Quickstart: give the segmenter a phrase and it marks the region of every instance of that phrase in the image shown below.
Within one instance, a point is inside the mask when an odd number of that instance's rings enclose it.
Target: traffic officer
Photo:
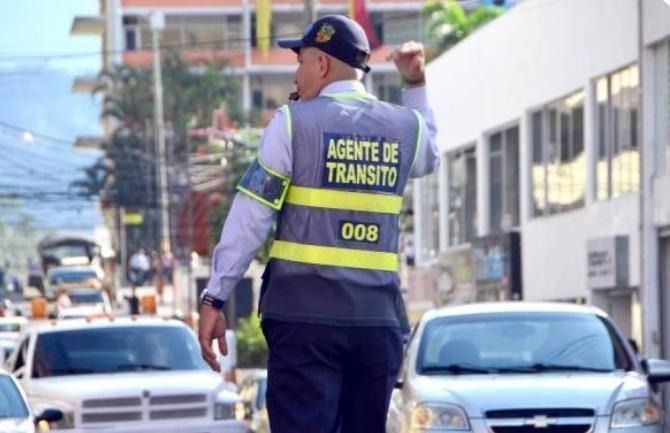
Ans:
[[[215,338],[225,354],[225,319],[220,310],[266,237],[278,212],[276,236],[263,278],[260,303],[263,331],[269,346],[267,405],[272,433],[383,433],[391,392],[401,364],[403,335],[407,327],[397,271],[398,261],[399,216],[404,188],[409,179],[433,172],[439,163],[433,116],[426,102],[423,46],[407,42],[390,54],[405,83],[404,107],[380,101],[366,91],[360,80],[369,70],[370,47],[364,31],[354,20],[333,14],[316,20],[298,40],[280,40],[278,46],[295,50],[299,62],[294,81],[300,101],[279,108],[263,135],[259,156],[244,175],[213,256],[213,274],[202,297],[199,339],[204,360],[215,370],[220,369],[211,346]]]

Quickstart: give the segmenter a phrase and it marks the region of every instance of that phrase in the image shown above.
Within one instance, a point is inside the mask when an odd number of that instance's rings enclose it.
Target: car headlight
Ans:
[[[459,406],[447,404],[433,403],[423,403],[418,405],[412,410],[411,419],[411,428],[414,430],[432,429],[453,430],[468,430],[470,429],[466,414]]]
[[[661,420],[661,410],[657,404],[651,400],[647,399],[634,399],[620,402],[615,405],[611,421],[611,428],[618,428],[637,427],[656,424]]]
[[[75,420],[74,412],[70,411],[68,412],[63,412],[63,417],[58,421],[49,423],[49,428],[52,430],[59,430],[74,429],[75,425],[74,418]]]
[[[216,420],[233,419],[235,415],[234,404],[232,403],[217,402],[214,406],[214,419]]]

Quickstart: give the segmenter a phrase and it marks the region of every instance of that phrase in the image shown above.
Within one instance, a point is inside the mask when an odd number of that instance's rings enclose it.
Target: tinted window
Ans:
[[[501,313],[495,314],[458,316],[434,319],[426,325],[421,339],[417,367],[419,371],[457,364],[486,369],[493,369],[517,367],[529,367],[540,364],[602,370],[631,369],[633,365],[609,322],[595,315],[560,313]]]
[[[69,292],[68,296],[73,304],[88,304],[103,303],[104,301],[102,295],[102,293],[98,292],[87,292],[77,293]]]
[[[25,418],[29,416],[29,412],[23,400],[19,391],[11,379],[6,376],[0,376],[0,418]]]
[[[93,271],[65,271],[52,274],[49,280],[50,284],[54,285],[60,283],[73,283],[85,281],[89,279],[93,279],[97,278],[97,274]]]
[[[201,358],[196,340],[187,329],[174,327],[132,327],[88,329],[46,333],[39,336],[36,345],[33,377],[43,377],[86,374],[135,371],[187,370],[204,369],[205,365]]]

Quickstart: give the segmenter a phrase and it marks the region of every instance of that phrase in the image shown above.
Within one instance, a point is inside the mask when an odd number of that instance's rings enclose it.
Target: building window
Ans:
[[[534,217],[550,215],[579,208],[584,206],[586,186],[586,167],[584,147],[584,109],[585,91],[579,91],[554,102],[531,114],[532,161],[530,174],[532,211]]]
[[[140,45],[138,40],[139,36],[139,28],[138,21],[137,17],[133,16],[124,16],[122,21],[124,30],[125,42],[125,51],[134,51],[138,49]]]
[[[489,220],[491,232],[499,232],[519,225],[519,126],[515,126],[496,132],[489,136]]]
[[[639,101],[638,89],[639,85],[639,72],[637,64],[600,78],[596,80],[596,143],[597,155],[595,171],[596,176],[595,191],[595,198],[601,200],[616,198],[639,189],[639,133],[638,129]]]
[[[419,188],[420,218],[418,236],[419,234],[419,241],[418,259],[420,263],[424,263],[435,258],[439,251],[439,224],[440,220],[439,213],[439,171],[431,174],[419,180]]]
[[[376,96],[381,100],[397,104],[402,104],[401,91],[401,80],[399,75],[395,74],[379,74],[373,76],[374,90]]]
[[[474,146],[464,150],[447,153],[448,199],[448,242],[450,246],[469,242],[476,236],[477,218],[477,160]]]

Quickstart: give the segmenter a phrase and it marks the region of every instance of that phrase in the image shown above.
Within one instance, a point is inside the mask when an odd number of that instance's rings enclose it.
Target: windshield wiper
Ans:
[[[422,373],[433,373],[431,374],[440,373],[444,373],[446,372],[458,375],[459,374],[489,374],[494,372],[490,369],[467,364],[450,364],[445,366],[431,366],[423,367],[421,370]]]
[[[500,372],[514,372],[529,373],[540,372],[563,371],[597,372],[610,372],[615,371],[612,369],[600,368],[575,365],[570,365],[546,363],[535,363],[535,364],[524,366],[510,366],[495,368]]]
[[[116,367],[117,370],[121,371],[144,370],[156,370],[163,371],[172,370],[172,368],[168,366],[161,365],[147,364],[121,364]]]

